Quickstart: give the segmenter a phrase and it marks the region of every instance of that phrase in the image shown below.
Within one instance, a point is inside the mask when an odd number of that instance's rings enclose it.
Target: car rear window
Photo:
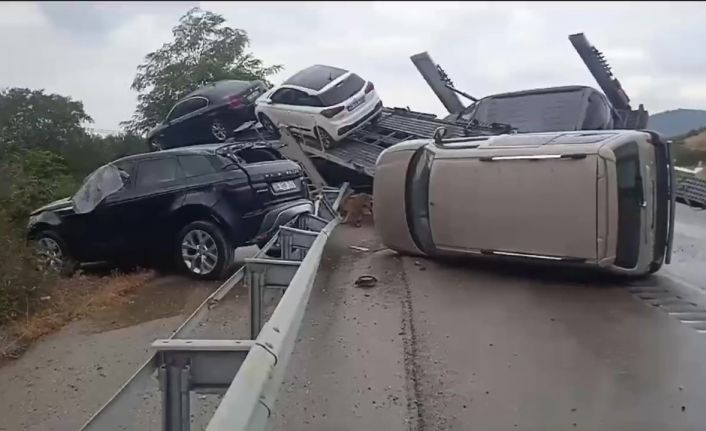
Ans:
[[[342,102],[348,99],[361,90],[365,82],[362,78],[355,74],[352,74],[334,87],[326,91],[319,95],[320,100],[324,106],[331,106]]]
[[[203,155],[187,155],[177,157],[184,173],[186,178],[209,174],[215,172],[215,170],[208,157]]]
[[[172,158],[166,158],[164,159],[145,160],[140,162],[138,166],[137,183],[138,188],[152,188],[168,182],[176,180],[180,177],[180,167],[176,160]]]

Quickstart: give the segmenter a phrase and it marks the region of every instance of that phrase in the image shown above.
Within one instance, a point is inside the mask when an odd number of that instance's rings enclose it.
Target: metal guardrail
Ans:
[[[286,225],[252,258],[206,299],[168,339],[156,340],[152,345],[155,353],[128,381],[80,430],[85,431],[135,430],[144,428],[135,425],[130,418],[143,407],[145,395],[154,384],[153,376],[157,375],[162,401],[161,429],[165,431],[189,431],[191,424],[190,400],[191,392],[225,394],[207,427],[207,431],[264,430],[273,409],[304,314],[325,244],[329,235],[339,222],[337,209],[351,190],[346,182],[340,189],[324,188],[317,191],[314,214],[304,214]],[[176,339],[176,337],[194,328],[227,293],[243,279],[249,288],[251,340],[237,340]],[[265,315],[265,308],[278,295],[282,296],[268,321]],[[266,257],[268,252],[280,248],[280,259]]]
[[[700,178],[696,176],[696,171],[687,168],[675,167],[676,181],[677,186],[676,195],[677,200],[681,201],[691,206],[706,208],[706,179]]]

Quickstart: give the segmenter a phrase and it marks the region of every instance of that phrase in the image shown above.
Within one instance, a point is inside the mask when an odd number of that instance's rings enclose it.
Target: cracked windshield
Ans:
[[[706,151],[706,57],[698,46],[706,37],[706,6],[698,2],[229,2],[27,1],[0,3],[0,51],[7,53],[0,69],[0,431],[288,431],[292,430],[485,431],[702,431],[706,429]]]

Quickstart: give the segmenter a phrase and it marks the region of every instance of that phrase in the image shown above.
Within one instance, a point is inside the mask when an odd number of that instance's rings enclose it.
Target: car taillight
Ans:
[[[365,89],[365,94],[367,94],[374,90],[374,84],[372,82],[368,82],[368,83]]]
[[[241,107],[243,105],[243,101],[241,97],[237,96],[232,96],[228,97],[228,104],[229,108],[233,109]]]
[[[322,111],[321,110],[321,114],[327,118],[331,118],[339,113],[344,110],[344,106],[336,106],[338,107],[329,108]]]

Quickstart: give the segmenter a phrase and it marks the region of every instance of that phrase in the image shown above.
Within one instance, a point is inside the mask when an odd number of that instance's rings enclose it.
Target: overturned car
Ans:
[[[186,147],[125,157],[102,166],[88,176],[74,196],[50,204],[36,210],[29,216],[28,239],[36,243],[38,251],[49,267],[64,273],[72,273],[79,263],[96,261],[129,262],[154,256],[166,256],[179,267],[196,278],[217,278],[223,276],[233,264],[233,252],[236,247],[253,244],[262,245],[276,232],[277,228],[300,214],[313,210],[300,165],[281,157],[279,151],[267,145],[249,143],[245,144],[217,144]]]
[[[374,187],[374,222],[385,245],[402,253],[432,256],[457,255],[482,255],[494,257],[591,266],[626,275],[643,275],[657,271],[670,256],[674,211],[673,170],[668,143],[652,132],[622,130],[537,133],[445,139],[437,135],[435,139],[410,141],[386,149],[377,160]]]

